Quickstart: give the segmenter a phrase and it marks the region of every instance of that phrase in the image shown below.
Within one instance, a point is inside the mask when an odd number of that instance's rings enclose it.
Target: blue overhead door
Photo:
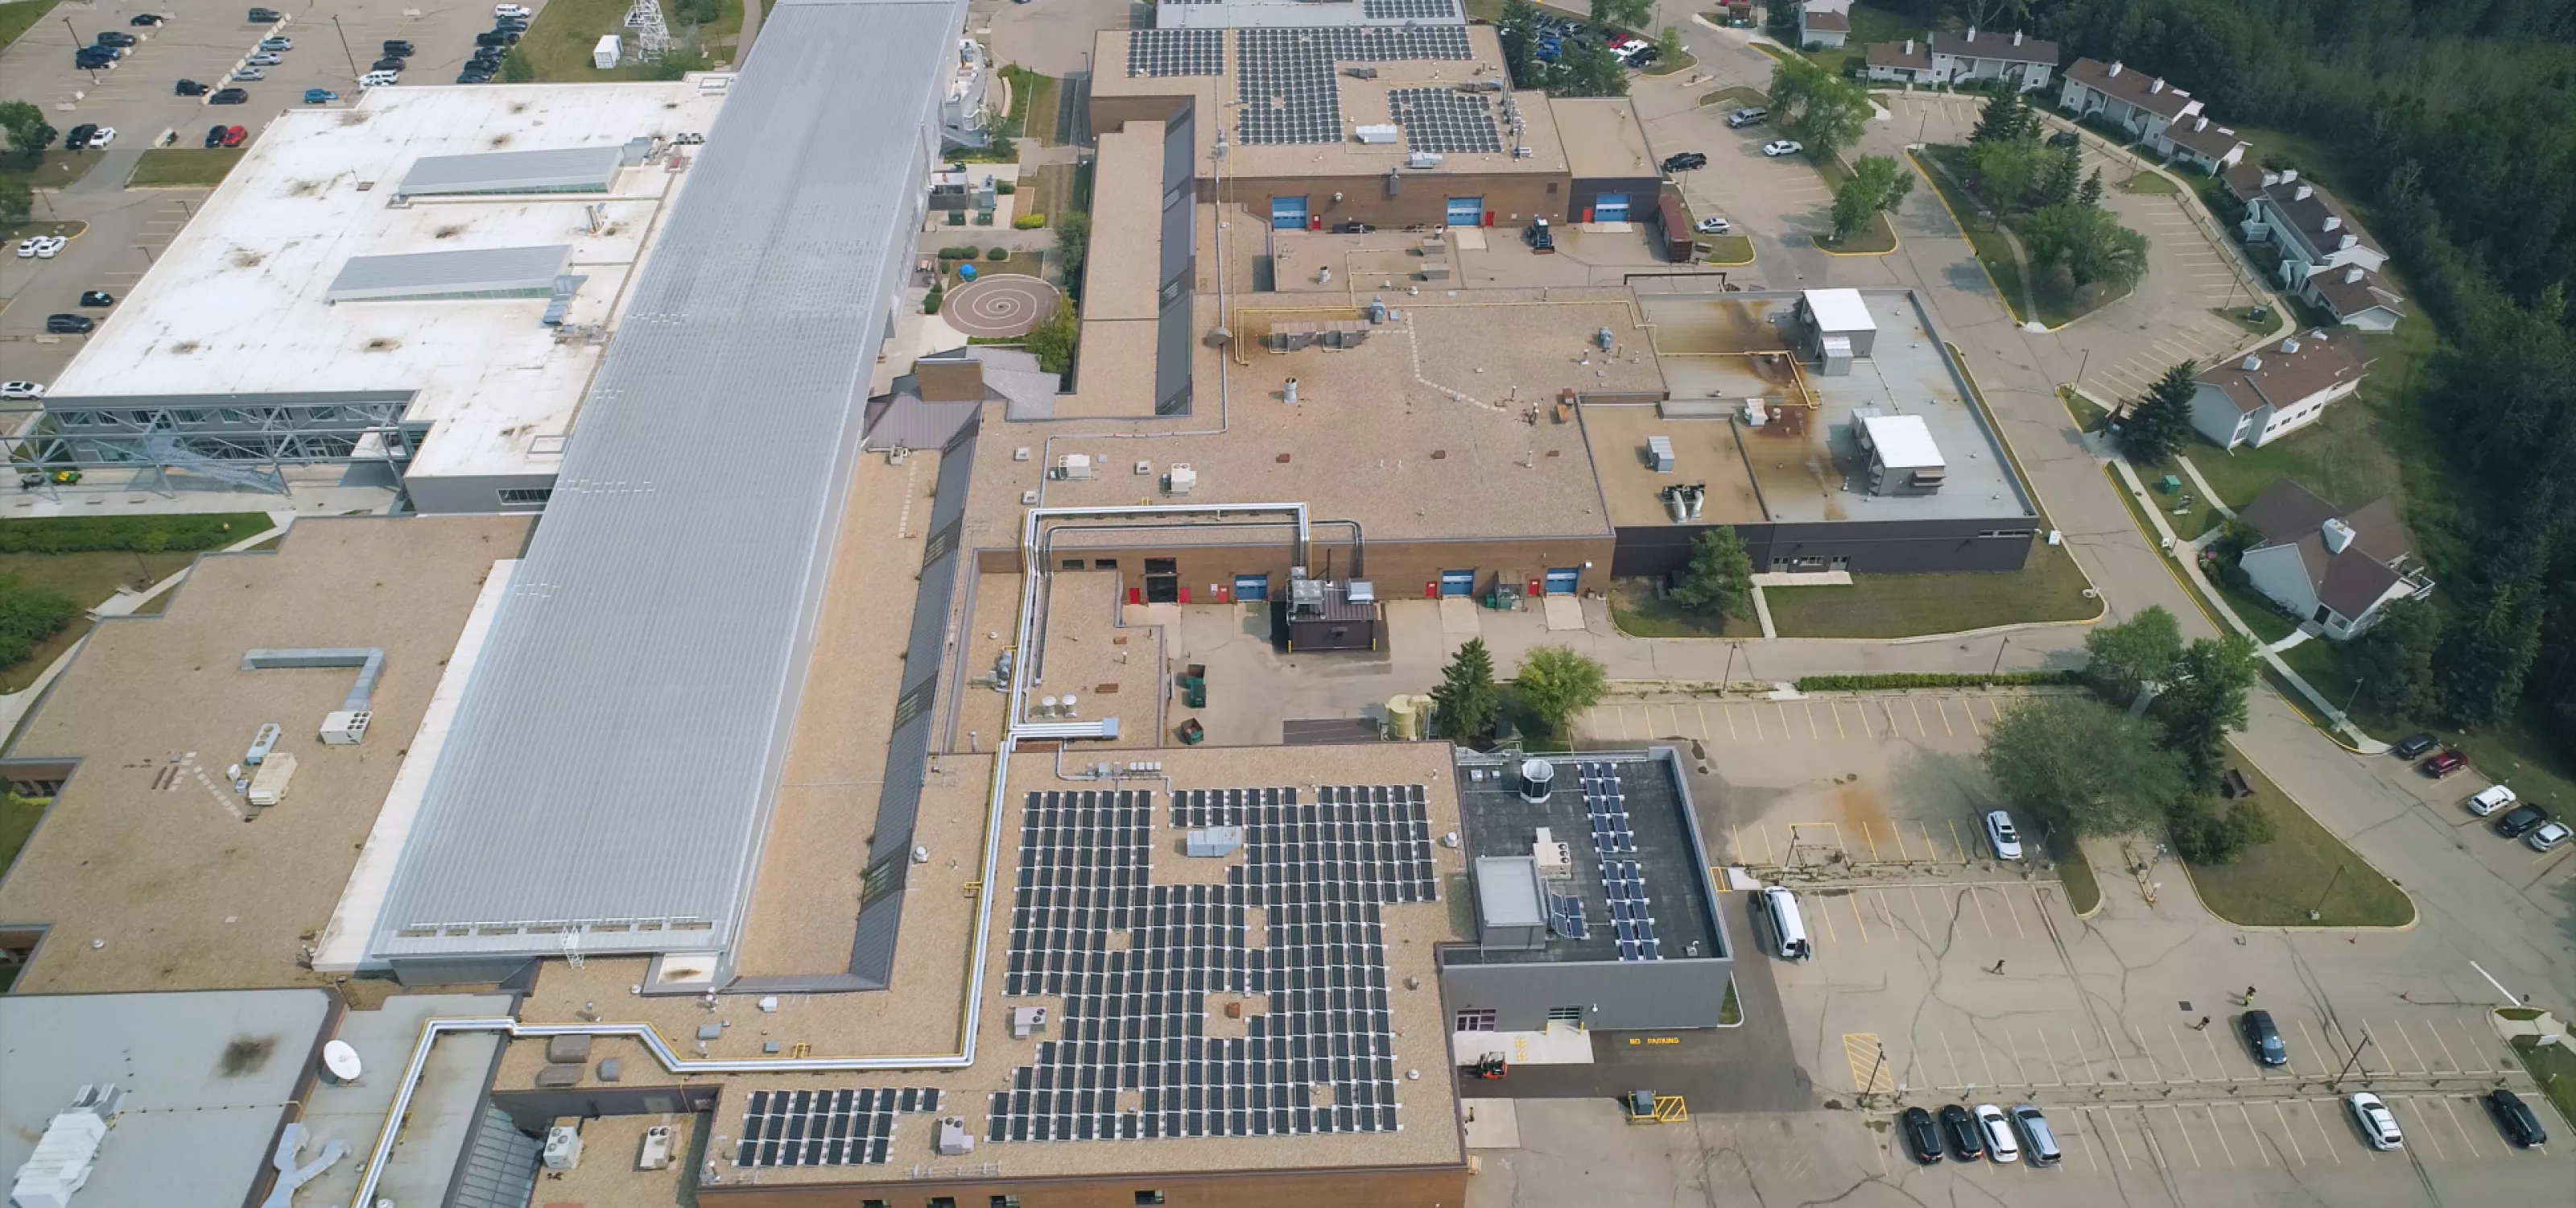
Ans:
[[[1467,570],[1445,570],[1441,573],[1440,590],[1442,596],[1467,596],[1473,594],[1477,573],[1472,569]]]
[[[1483,198],[1479,197],[1451,197],[1447,199],[1446,224],[1452,226],[1482,226],[1484,211]]]
[[[1593,222],[1626,222],[1629,217],[1629,194],[1605,194],[1597,195],[1593,209]]]
[[[1274,229],[1304,229],[1308,221],[1308,204],[1305,196],[1293,197],[1274,197],[1271,204],[1271,219]]]
[[[1581,571],[1581,567],[1549,568],[1544,577],[1544,594],[1550,595],[1573,594],[1578,591]]]
[[[1238,602],[1265,602],[1267,598],[1268,575],[1237,575],[1234,579],[1233,594]]]

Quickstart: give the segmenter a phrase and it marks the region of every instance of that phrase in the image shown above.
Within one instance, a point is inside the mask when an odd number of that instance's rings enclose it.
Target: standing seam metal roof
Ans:
[[[620,146],[531,150],[423,157],[413,162],[396,191],[399,196],[519,191],[547,188],[601,190],[609,188],[626,155]]]
[[[773,14],[704,146],[612,344],[538,533],[494,621],[376,930],[378,958],[539,954],[561,950],[561,934],[500,933],[506,926],[672,920],[690,929],[594,934],[583,946],[598,952],[728,948],[735,939],[784,760],[874,362],[911,248],[938,102],[965,7],[959,0],[784,0]],[[495,934],[401,935],[405,928],[478,924]]]
[[[570,265],[573,245],[562,244],[349,257],[324,294],[326,302],[419,297],[423,295],[551,290],[555,278]]]

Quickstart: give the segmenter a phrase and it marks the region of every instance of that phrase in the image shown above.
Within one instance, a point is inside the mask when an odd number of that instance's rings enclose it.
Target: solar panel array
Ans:
[[[737,1167],[879,1165],[887,1163],[897,1113],[937,1112],[942,1094],[938,1088],[860,1088],[835,1090],[753,1091],[748,1097],[736,1155]]]
[[[1212,29],[1147,29],[1130,31],[1128,44],[1127,75],[1133,77],[1211,76],[1222,74],[1223,31]]]
[[[1414,20],[1455,18],[1458,14],[1455,0],[1363,0],[1363,16],[1372,20]]]
[[[1465,26],[1352,26],[1348,27],[1237,29],[1238,138],[1244,144],[1307,144],[1339,142],[1343,136],[1335,63],[1470,59],[1472,54]]]
[[[1580,897],[1549,893],[1547,897],[1550,929],[1561,938],[1580,940],[1588,937],[1588,927]]]
[[[1446,88],[1393,89],[1389,94],[1391,113],[1402,126],[1408,143],[1413,150],[1443,153],[1501,153],[1503,146],[1490,103],[1484,95],[1462,93]]]
[[[1313,806],[1287,788],[1176,791],[1171,818],[1175,827],[1238,826],[1245,830],[1245,853],[1224,884],[1154,885],[1145,877],[1152,847],[1152,793],[1142,791],[1037,792],[1027,796],[1004,994],[1061,996],[1060,1032],[990,1100],[988,1141],[1098,1140],[1392,1131],[1398,1126],[1382,904],[1437,901],[1425,788],[1413,786],[1322,787]],[[1206,1025],[1209,994],[1267,996],[1268,1011],[1243,1019],[1246,1037],[1210,1037]],[[1248,912],[1264,913],[1263,945],[1247,944]],[[1112,931],[1126,932],[1128,944],[1113,948]]]
[[[1605,896],[1608,902],[1620,960],[1660,960],[1660,952],[1640,861],[1610,858],[1616,853],[1634,853],[1636,848],[1614,764],[1600,761],[1577,761],[1576,768],[1600,861]]]

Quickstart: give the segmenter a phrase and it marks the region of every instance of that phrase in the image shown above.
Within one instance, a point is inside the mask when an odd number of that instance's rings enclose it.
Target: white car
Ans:
[[[1780,157],[1797,154],[1803,150],[1802,143],[1786,140],[1779,140],[1765,144],[1760,150],[1766,157]]]
[[[274,52],[262,51],[249,55],[246,61],[248,65],[262,67],[281,64],[283,60],[282,56]]]
[[[259,81],[264,80],[264,71],[257,67],[243,67],[231,73],[230,80],[237,82]]]
[[[1972,1112],[1986,1139],[1989,1159],[1997,1163],[2014,1163],[2020,1161],[2020,1147],[2014,1130],[2007,1115],[1997,1105],[1978,1105]]]
[[[2493,785],[2466,799],[2464,805],[2473,814],[2482,817],[2488,816],[2514,805],[2518,799],[2513,790],[2503,785]]]
[[[1724,235],[1731,231],[1731,222],[1723,217],[1710,217],[1697,220],[1694,225],[1694,230],[1701,234]]]
[[[60,250],[68,245],[68,239],[60,236],[37,236],[22,240],[18,255],[22,258],[54,258]]]
[[[2571,828],[2563,822],[2551,821],[2536,829],[2525,837],[2526,844],[2535,851],[2547,852],[2569,839],[2571,834]]]
[[[525,19],[533,17],[533,10],[527,7],[513,4],[502,4],[494,6],[493,13],[496,19],[503,18],[515,18]]]
[[[2393,1115],[2379,1097],[2366,1091],[2348,1096],[2345,1102],[2367,1141],[2375,1150],[2386,1151],[2401,1149],[2403,1145],[2402,1133]]]
[[[89,137],[85,148],[94,150],[103,148],[109,145],[116,133],[116,129],[111,126],[101,126]]]
[[[2004,860],[2020,860],[2023,856],[2023,852],[2014,823],[2005,810],[1995,810],[1987,813],[1984,820],[1987,836],[1997,857]]]
[[[29,381],[9,381],[0,383],[0,399],[11,400],[27,400],[42,399],[45,389],[41,384]]]
[[[358,82],[361,89],[398,84],[399,73],[392,71],[373,71],[361,76]]]

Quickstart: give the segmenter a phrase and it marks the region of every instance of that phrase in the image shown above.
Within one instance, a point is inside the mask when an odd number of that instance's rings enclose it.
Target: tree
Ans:
[[[1658,59],[1658,70],[1669,71],[1687,54],[1681,31],[1676,26],[1666,25],[1659,32],[1656,39],[1656,48]]]
[[[1590,22],[1596,29],[1604,31],[1613,28],[1635,30],[1644,28],[1652,21],[1654,13],[1654,0],[1590,0],[1589,7]]]
[[[2104,194],[2104,188],[2101,170],[2097,167],[2086,179],[2078,191],[2076,199],[2077,204],[2091,208],[2099,208]]]
[[[1562,645],[1545,645],[1534,649],[1525,657],[1516,680],[1519,698],[1533,711],[1551,733],[1559,733],[1575,715],[1597,703],[1607,691],[1606,669],[1598,662]]]
[[[0,222],[22,222],[31,216],[33,205],[33,190],[25,181],[0,181]]]
[[[2208,865],[2230,863],[2250,847],[2273,840],[2277,831],[2269,813],[2253,798],[2238,800],[2222,810],[2206,799],[2192,799],[2168,813],[2167,824],[2176,852],[2188,863]]]
[[[2257,646],[2243,634],[2231,633],[2219,638],[2197,639],[2183,648],[2163,689],[2150,706],[2150,714],[2164,729],[2166,746],[2180,756],[2197,786],[2216,782],[2227,734],[2243,727],[2247,717],[2247,695],[2258,674]]]
[[[1067,291],[1078,295],[1087,258],[1090,221],[1087,211],[1070,210],[1054,218],[1058,257]]]
[[[2191,432],[2191,402],[2198,388],[2195,363],[2188,360],[2173,365],[2150,386],[2148,391],[2126,415],[2119,435],[2123,453],[2133,462],[2142,465],[2162,464],[2185,445]]]
[[[2110,211],[2073,204],[2046,207],[2029,215],[2019,226],[2021,237],[2033,260],[2044,268],[2063,268],[2078,287],[2101,283],[2116,291],[2131,288],[2146,270],[2149,245],[2146,237],[2121,225]]]
[[[15,574],[0,573],[0,667],[26,660],[37,645],[64,628],[82,610],[80,605],[62,592],[25,583]]]
[[[1550,95],[1565,97],[1614,97],[1627,95],[1629,83],[1625,67],[1604,44],[1564,45],[1555,72],[1551,73]]]
[[[1704,530],[1693,540],[1692,556],[1669,595],[1686,608],[1715,612],[1721,616],[1743,618],[1752,616],[1752,564],[1739,536],[1731,526],[1718,525]]]
[[[1500,708],[1500,693],[1495,681],[1492,659],[1480,637],[1464,643],[1444,669],[1442,683],[1432,689],[1433,720],[1442,735],[1462,744],[1475,741],[1491,731]]]
[[[2149,831],[2174,803],[2188,799],[2180,759],[2160,746],[2158,729],[2101,702],[2081,697],[2027,697],[2015,703],[1989,728],[1980,759],[2006,801],[2021,811],[2078,835],[2125,835]]]
[[[2439,703],[2435,656],[2443,637],[2443,615],[2423,599],[2405,599],[2386,606],[2379,621],[2353,646],[2360,693],[2375,709],[2403,719],[2434,714]],[[2343,684],[2317,684],[2321,691],[2332,693]]]
[[[1807,154],[1820,160],[1829,158],[1858,140],[1873,109],[1866,90],[1854,82],[1845,80],[1810,60],[1794,56],[1776,63],[1770,91],[1770,121],[1787,138],[1802,143]]]
[[[34,104],[22,101],[0,102],[0,133],[6,133],[8,145],[8,161],[21,168],[31,168],[37,163],[42,151],[51,145],[58,132],[44,121],[42,110]]]
[[[2037,121],[2021,89],[2005,88],[1996,92],[1985,105],[1969,139],[1971,146],[1997,142],[2015,142],[2033,139],[2037,134]]]
[[[2097,627],[2084,640],[2089,660],[2083,672],[2090,683],[2115,705],[2127,706],[2147,682],[2163,682],[2182,650],[2176,616],[2160,606],[2150,606],[2123,622]]]
[[[511,46],[502,56],[500,76],[505,83],[527,83],[534,81],[535,69],[524,51],[516,46]]]
[[[1038,358],[1042,372],[1061,374],[1069,369],[1078,341],[1079,326],[1077,313],[1070,300],[1060,297],[1055,311],[1023,337],[1025,350]]]
[[[1968,163],[1974,174],[1979,195],[1998,216],[2018,212],[2031,195],[2048,163],[2048,151],[2034,140],[2023,139],[1989,142],[1972,146],[1968,152]]]
[[[2083,175],[2079,149],[2070,143],[2054,153],[2041,173],[2035,189],[2035,205],[2042,207],[2071,205],[2076,202],[2082,185]]]
[[[1507,0],[1496,28],[1514,86],[1534,90],[1545,86],[1547,67],[1537,56],[1537,23],[1542,16],[1533,0]]]
[[[1889,156],[1864,156],[1853,165],[1853,175],[1837,189],[1832,214],[1833,228],[1832,239],[1838,243],[1856,233],[1880,212],[1895,210],[1910,192],[1915,177]]]
[[[2444,712],[2459,725],[2481,725],[2507,714],[2519,698],[2523,680],[2538,655],[2544,603],[2539,599],[2536,560],[2546,557],[2545,544],[2535,532],[2529,551],[2472,588],[2443,651],[2441,688]]]

